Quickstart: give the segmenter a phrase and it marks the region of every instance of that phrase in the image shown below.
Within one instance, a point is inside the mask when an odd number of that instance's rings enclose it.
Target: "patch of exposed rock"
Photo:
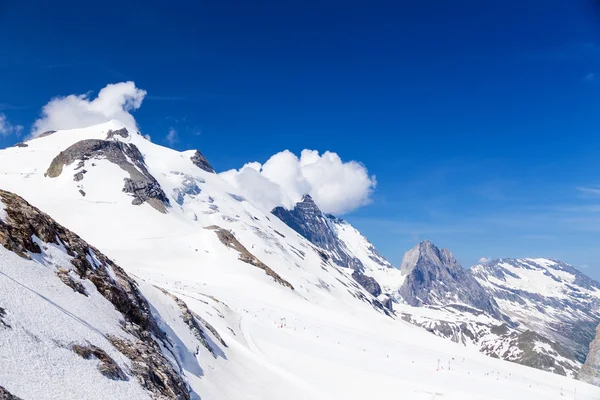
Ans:
[[[162,213],[166,213],[166,208],[169,204],[169,200],[157,181],[150,173],[145,165],[143,156],[139,150],[134,144],[108,140],[86,139],[78,142],[70,146],[54,158],[46,172],[46,176],[53,178],[57,177],[62,173],[63,167],[71,164],[76,161],[80,161],[78,168],[83,167],[85,161],[91,159],[105,159],[117,165],[129,174],[129,178],[124,178],[124,184],[123,191],[133,196],[132,204],[139,205],[146,202]],[[78,181],[83,179],[84,170],[75,174],[74,180]]]
[[[375,297],[378,297],[382,293],[381,288],[377,281],[373,278],[363,274],[360,270],[354,270],[352,274],[352,278],[368,292]]]
[[[235,237],[231,232],[218,226],[213,225],[205,228],[210,230],[214,230],[219,239],[226,247],[230,247],[239,252],[239,260],[264,270],[266,274],[273,278],[277,282],[283,286],[287,287],[294,290],[293,286],[260,260],[249,252]]]
[[[132,342],[116,336],[108,336],[107,338],[117,350],[127,357],[132,363],[132,371],[142,386],[146,389],[156,394],[160,398],[164,398],[180,400],[190,400],[190,395],[185,383],[179,374],[161,352],[156,348],[157,344],[152,341],[140,341]]]
[[[138,289],[137,284],[120,268],[98,250],[84,241],[78,236],[57,223],[50,217],[15,194],[0,190],[0,200],[3,204],[6,217],[0,220],[0,245],[24,258],[31,259],[31,254],[42,254],[42,249],[38,246],[39,241],[64,247],[66,253],[72,257],[71,262],[73,268],[67,274],[76,282],[71,275],[75,274],[79,280],[88,280],[95,286],[97,291],[112,304],[123,315],[123,330],[132,336],[133,342],[116,336],[108,337],[112,344],[133,363],[133,373],[140,383],[157,397],[184,400],[190,399],[189,391],[183,379],[162,352],[158,340],[167,343],[167,337],[160,329],[150,310],[150,306]],[[61,277],[65,272],[58,270],[58,274],[63,282],[77,291],[79,288],[77,284],[73,285],[68,277]]]
[[[11,394],[8,390],[1,386],[0,387],[0,400],[20,400],[22,399],[18,397]]]
[[[215,173],[214,169],[208,161],[204,156],[198,149],[191,158],[192,163],[203,170],[210,173]]]
[[[121,128],[123,129],[115,130],[110,130],[108,131],[106,139],[108,139],[106,140],[114,138],[117,136],[121,136],[119,137],[125,138],[129,137],[129,133],[127,129],[125,128]]]
[[[74,352],[86,360],[95,359],[99,361],[97,368],[101,374],[112,380],[128,380],[125,374],[114,360],[102,349],[93,345],[86,345],[84,346],[76,344],[72,346],[73,353]]]
[[[590,344],[589,352],[585,362],[579,373],[578,378],[580,380],[600,387],[600,324],[596,331],[596,337]]]
[[[57,132],[54,130],[49,130],[51,131],[46,131],[37,136],[36,138],[41,138],[49,136]]]
[[[5,320],[6,316],[6,312],[4,308],[0,307],[0,328],[11,328],[11,327]]]

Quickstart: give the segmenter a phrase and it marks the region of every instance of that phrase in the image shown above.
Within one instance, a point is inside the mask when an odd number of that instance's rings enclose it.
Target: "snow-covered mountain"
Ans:
[[[535,259],[501,259],[471,267],[471,273],[475,278],[495,299],[501,311],[521,326],[525,327],[561,344],[572,352],[580,363],[584,362],[588,352],[589,344],[594,337],[596,328],[600,322],[600,284],[569,265],[560,261],[539,258]]]
[[[23,399],[62,398],[103,399],[110,393],[111,398],[145,399],[149,397],[180,399],[191,399],[195,392],[187,386],[185,376],[199,367],[197,359],[222,356],[227,346],[212,327],[199,315],[190,311],[183,301],[146,284],[142,289],[118,266],[98,250],[16,195],[0,190],[0,327],[0,398],[10,398],[9,394]],[[153,299],[150,303],[144,293]]]
[[[380,302],[351,277],[355,269],[340,266],[328,252],[305,239],[274,215],[262,213],[216,173],[198,151],[178,152],[152,143],[139,134],[124,130],[122,124],[114,121],[97,126],[49,133],[0,152],[0,188],[15,193],[50,216],[53,222],[22,225],[32,217],[33,210],[16,222],[20,201],[2,198],[0,217],[7,228],[0,229],[0,364],[0,390],[27,399],[123,398],[260,399],[360,399],[393,395],[411,399],[455,399],[508,398],[557,399],[576,390],[579,399],[599,398],[600,388],[486,356],[473,349],[427,333],[380,307]],[[370,258],[372,245],[347,223],[329,220],[350,254],[361,260],[363,275],[398,271]],[[125,381],[115,381],[103,374],[107,364],[123,372]],[[125,308],[114,293],[122,285],[132,293]],[[128,315],[135,309],[146,310],[146,323]],[[13,246],[8,238],[16,232],[26,246]],[[437,312],[432,308],[394,304],[414,311]],[[116,346],[108,336],[128,340],[133,346]],[[158,379],[171,379],[175,384],[158,385]],[[396,283],[400,288],[405,278],[400,274]],[[147,385],[163,386],[158,392]]]
[[[372,294],[377,296],[403,319],[436,335],[467,346],[475,347],[485,354],[564,375],[575,376],[581,365],[571,352],[559,343],[514,322],[500,310],[492,294],[474,278],[470,271],[460,265],[449,250],[437,248],[431,241],[421,242],[405,254],[400,269],[395,268],[381,256],[371,243],[347,222],[321,212],[310,196],[306,195],[291,211],[279,206],[272,212],[302,236],[321,248],[341,267],[355,268],[352,277]],[[392,307],[391,298],[396,302]]]
[[[277,207],[271,212],[303,237],[326,252],[327,256],[332,259],[335,264],[343,268],[352,269],[352,277],[376,298],[384,293],[385,300],[389,305],[387,299],[396,297],[397,289],[405,279],[400,271],[393,267],[360,232],[347,222],[330,214],[324,214],[315,203],[310,195],[304,195],[301,201],[296,204],[293,209],[288,210],[283,207]]]
[[[425,305],[432,305],[448,307],[469,307],[497,318],[501,317],[497,305],[493,299],[475,279],[458,262],[449,250],[437,248],[431,241],[424,241],[405,253],[401,266],[401,271],[407,278],[399,290],[401,296],[408,304],[416,306]]]

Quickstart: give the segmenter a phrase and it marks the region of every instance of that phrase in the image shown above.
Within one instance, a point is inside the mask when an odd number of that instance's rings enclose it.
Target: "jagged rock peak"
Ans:
[[[577,378],[582,381],[598,386],[600,386],[600,325],[599,325],[596,332],[596,336],[594,340],[590,343],[589,350],[586,360]]]
[[[211,173],[215,173],[215,171],[211,165],[201,152],[197,149],[196,151],[192,157],[191,156],[191,161],[198,167],[207,172]]]
[[[272,210],[272,214],[276,216],[280,219],[295,231],[315,245],[329,252],[333,260],[337,265],[354,269],[363,269],[363,265],[361,261],[353,255],[347,247],[338,237],[332,226],[331,220],[324,214],[321,211],[315,203],[310,195],[305,194],[300,202],[297,203],[293,209],[289,210],[283,207],[277,207]]]
[[[401,265],[401,272],[406,275],[410,274],[415,267],[420,262],[427,262],[436,265],[443,265],[450,269],[460,268],[460,266],[451,252],[447,249],[440,249],[434,245],[431,241],[427,240],[421,242],[405,253]]]
[[[315,204],[313,199],[311,195],[310,197],[310,194],[304,194],[302,197],[301,202],[304,203]]]
[[[445,249],[440,250],[431,241],[423,241],[406,253],[401,264],[401,272],[407,276],[399,291],[402,298],[409,304],[415,306],[429,305],[444,306],[456,304],[469,306],[485,312],[496,318],[503,318],[494,300],[468,271],[462,268],[449,250]]]

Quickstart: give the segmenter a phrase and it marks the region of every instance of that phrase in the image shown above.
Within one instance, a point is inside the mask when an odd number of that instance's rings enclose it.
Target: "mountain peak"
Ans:
[[[192,163],[201,169],[207,172],[211,173],[215,173],[214,169],[202,153],[198,150],[196,150],[194,154],[191,158]]]
[[[304,203],[310,203],[315,204],[313,199],[311,195],[310,197],[310,194],[304,194],[302,197],[301,202]]]
[[[424,240],[405,253],[401,265],[402,274],[409,275],[419,262],[434,265],[446,265],[450,270],[460,266],[450,251],[446,249],[439,249],[434,243],[429,240]]]

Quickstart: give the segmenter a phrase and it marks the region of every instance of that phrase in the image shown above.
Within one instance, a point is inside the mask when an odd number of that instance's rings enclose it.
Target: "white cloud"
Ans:
[[[176,130],[174,128],[170,128],[165,138],[166,142],[171,146],[175,145],[179,140],[178,134]]]
[[[129,81],[106,85],[94,99],[89,93],[78,95],[69,95],[65,97],[55,97],[42,108],[42,116],[34,124],[31,133],[34,137],[46,131],[54,130],[82,128],[114,120],[120,121],[132,132],[138,131],[138,126],[131,112],[139,108],[147,92],[137,88],[134,82]]]
[[[239,170],[231,170],[219,174],[239,190],[244,196],[268,211],[279,205],[290,208],[301,199],[304,194],[310,194],[323,212],[340,215],[349,212],[370,202],[370,196],[376,185],[375,176],[369,176],[367,169],[363,164],[355,161],[343,162],[337,154],[332,152],[326,152],[321,155],[316,150],[303,150],[299,158],[287,149],[274,155],[264,164],[256,162],[246,164]]]
[[[479,259],[479,263],[486,263],[490,261],[490,258],[486,257],[482,257]]]
[[[7,117],[2,113],[0,113],[0,136],[6,136],[14,134],[18,136],[22,133],[23,129],[23,126],[19,125],[14,125],[8,121]]]

